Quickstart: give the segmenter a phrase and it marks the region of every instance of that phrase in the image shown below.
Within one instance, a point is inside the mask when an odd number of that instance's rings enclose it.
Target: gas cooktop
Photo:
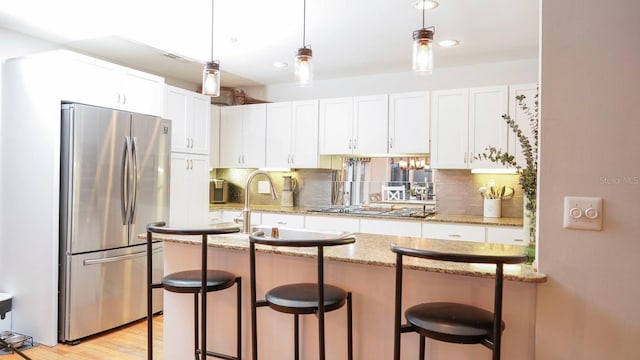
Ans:
[[[379,216],[400,217],[421,218],[425,218],[431,215],[435,214],[435,208],[425,206],[421,208],[417,207],[411,207],[395,209],[383,208],[364,208],[360,206],[352,206],[348,207],[330,207],[315,209],[309,209],[308,212],[330,213],[337,214],[349,214],[365,216]]]

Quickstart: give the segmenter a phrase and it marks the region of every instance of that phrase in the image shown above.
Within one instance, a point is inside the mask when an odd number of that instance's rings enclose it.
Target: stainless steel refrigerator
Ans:
[[[156,117],[79,104],[63,104],[61,112],[62,136],[61,143],[59,336],[61,342],[70,342],[146,317],[146,240],[137,238],[139,234],[145,233],[147,223],[161,220],[168,221],[169,211],[169,198],[171,127],[170,121]],[[153,282],[160,280],[163,270],[162,243],[153,245]],[[162,309],[162,293],[158,288],[154,293],[155,312]]]

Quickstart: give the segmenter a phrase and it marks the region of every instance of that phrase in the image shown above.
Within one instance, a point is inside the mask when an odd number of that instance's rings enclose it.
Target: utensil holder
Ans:
[[[483,215],[484,217],[497,218],[501,217],[501,199],[484,199],[484,208]]]

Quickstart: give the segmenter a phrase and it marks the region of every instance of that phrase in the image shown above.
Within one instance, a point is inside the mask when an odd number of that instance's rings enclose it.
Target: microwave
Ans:
[[[215,204],[219,204],[228,202],[228,184],[226,180],[222,179],[210,179],[209,195],[210,203]]]

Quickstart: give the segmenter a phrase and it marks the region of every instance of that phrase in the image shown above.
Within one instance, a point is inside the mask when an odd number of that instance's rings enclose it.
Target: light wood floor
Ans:
[[[129,325],[83,341],[76,345],[69,345],[61,344],[51,347],[40,345],[22,352],[34,360],[137,360],[147,359],[147,324],[145,319]],[[162,331],[163,323],[162,316],[155,316],[153,329],[154,339],[154,359],[162,360]],[[22,360],[23,358],[16,354],[0,356],[0,360]]]

